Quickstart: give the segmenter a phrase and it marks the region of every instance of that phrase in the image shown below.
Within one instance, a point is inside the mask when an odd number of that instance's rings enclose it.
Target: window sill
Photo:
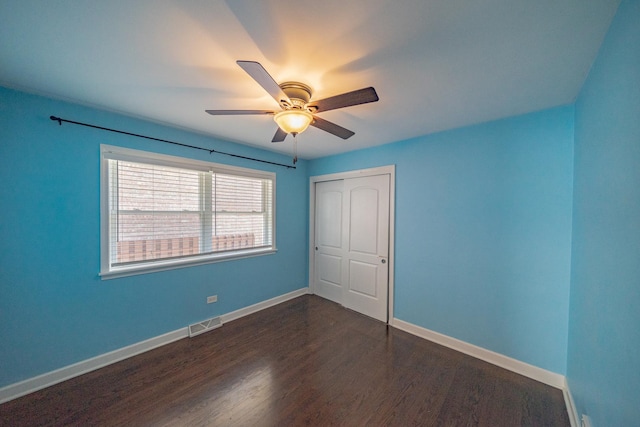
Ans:
[[[102,280],[107,280],[131,276],[158,272],[207,264],[254,257],[259,256],[275,254],[278,250],[274,248],[265,249],[238,251],[226,254],[211,255],[193,258],[147,264],[139,264],[132,266],[114,268],[110,270],[102,271],[99,274]]]

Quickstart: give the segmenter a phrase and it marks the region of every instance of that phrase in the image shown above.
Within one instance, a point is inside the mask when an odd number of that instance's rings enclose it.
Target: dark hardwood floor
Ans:
[[[315,296],[304,296],[229,323],[218,329],[191,339],[187,338],[9,402],[0,406],[0,426],[83,425],[170,426],[291,426],[302,425],[389,426],[570,426],[561,391],[395,329]]]

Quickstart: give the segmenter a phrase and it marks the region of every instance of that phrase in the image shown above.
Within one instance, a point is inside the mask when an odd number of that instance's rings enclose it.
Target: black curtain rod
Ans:
[[[107,131],[148,139],[180,146],[195,149],[206,151],[210,154],[215,153],[248,160],[275,165],[293,169],[297,167],[264,160],[243,156],[205,148],[176,142],[148,136],[113,129],[80,122],[60,118],[53,115],[49,118],[53,121],[57,121],[60,126],[64,122],[84,126]]]

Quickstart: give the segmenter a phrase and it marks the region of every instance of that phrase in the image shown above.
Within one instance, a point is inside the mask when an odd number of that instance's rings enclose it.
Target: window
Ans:
[[[275,174],[271,173],[102,145],[101,201],[102,205],[101,277],[110,278],[275,252],[275,217],[274,212]]]

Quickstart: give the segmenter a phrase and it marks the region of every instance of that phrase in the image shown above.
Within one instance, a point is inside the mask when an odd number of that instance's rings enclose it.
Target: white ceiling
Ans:
[[[548,108],[573,102],[587,74],[620,0],[313,0],[228,1],[128,0],[90,1],[0,0],[0,84],[139,117],[228,140],[290,154],[292,138],[276,145],[270,142],[277,127],[270,116],[209,116],[204,109],[276,109],[278,104],[234,62],[239,59],[259,61],[278,82],[297,80],[313,87],[315,100],[374,85],[381,101],[332,111],[318,115],[357,133],[346,141],[312,127],[298,137],[299,156],[308,159],[406,139],[443,130]]]

